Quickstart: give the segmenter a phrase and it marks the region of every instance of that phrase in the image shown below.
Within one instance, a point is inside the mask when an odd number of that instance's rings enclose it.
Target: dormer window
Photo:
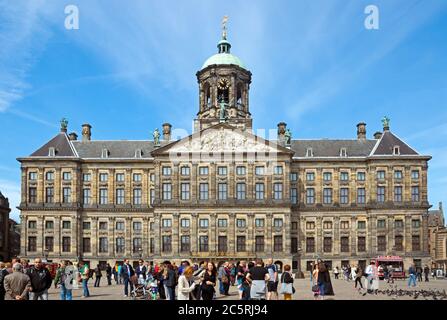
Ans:
[[[108,149],[104,148],[102,151],[101,159],[102,158],[108,158],[109,154],[109,153]]]
[[[135,158],[142,158],[142,151],[141,149],[137,149],[135,152]]]
[[[340,157],[347,157],[347,149],[345,148],[341,148],[340,151]]]
[[[51,157],[55,157],[55,155],[56,151],[54,147],[50,147],[49,150],[48,156]]]
[[[398,146],[394,146],[393,151],[393,155],[400,155],[400,147]]]
[[[306,157],[313,157],[313,149],[311,148],[307,148],[306,155]]]

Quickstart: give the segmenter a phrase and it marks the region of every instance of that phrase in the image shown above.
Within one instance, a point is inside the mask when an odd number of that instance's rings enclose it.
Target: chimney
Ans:
[[[162,126],[163,134],[163,140],[166,141],[170,141],[171,139],[171,131],[172,125],[168,123],[164,123]]]
[[[82,141],[90,141],[91,139],[91,128],[92,128],[90,124],[83,124],[82,127]]]
[[[374,134],[374,138],[377,140],[381,139],[382,135],[382,132],[377,132]]]
[[[364,122],[357,124],[357,138],[360,140],[365,140],[366,138],[366,123],[362,123]]]
[[[72,141],[76,141],[78,137],[78,135],[74,132],[73,132],[69,134],[69,139]]]

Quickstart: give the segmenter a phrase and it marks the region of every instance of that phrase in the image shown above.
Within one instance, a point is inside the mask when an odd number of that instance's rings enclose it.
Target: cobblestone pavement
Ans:
[[[354,283],[339,279],[339,280],[332,279],[333,287],[336,295],[332,297],[326,297],[327,300],[403,300],[414,299],[414,297],[403,296],[399,297],[394,296],[389,296],[385,294],[365,294],[365,290],[360,292],[354,288]],[[130,298],[124,297],[123,286],[114,284],[110,286],[106,286],[106,280],[102,279],[100,288],[93,288],[94,281],[89,280],[89,288],[91,296],[84,300],[126,300]],[[420,290],[432,290],[447,291],[447,280],[430,279],[430,282],[418,282],[417,287],[413,288],[409,288],[406,281],[400,280],[395,281],[395,285],[391,285],[386,284],[384,281],[380,281],[379,290],[395,289],[395,286],[399,289],[415,291]],[[296,300],[314,300],[309,279],[296,279],[294,285],[296,292],[292,299]],[[238,295],[236,287],[231,287],[230,292],[230,296],[226,297],[222,297],[218,294],[217,300],[238,300]],[[51,288],[49,298],[52,300],[59,300],[59,289]],[[82,288],[73,290],[73,300],[81,300]],[[422,300],[426,298],[420,296],[418,299]],[[427,300],[433,300],[430,296]]]

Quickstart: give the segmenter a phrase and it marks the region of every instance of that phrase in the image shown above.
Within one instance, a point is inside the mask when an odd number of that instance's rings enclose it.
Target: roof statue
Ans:
[[[153,133],[154,143],[155,146],[160,146],[160,133],[158,129],[159,128],[156,128]]]
[[[285,132],[284,137],[285,135],[285,141],[286,145],[290,145],[291,144],[292,134],[290,130],[291,129],[287,129]]]
[[[68,124],[68,120],[66,118],[62,118],[60,121],[61,131],[62,131],[66,132],[67,130]]]
[[[227,39],[227,25],[229,18],[229,17],[225,15],[223,18],[222,23],[222,39]]]
[[[384,116],[382,120],[383,127],[385,130],[389,130],[390,124],[390,118],[389,118],[386,116]]]

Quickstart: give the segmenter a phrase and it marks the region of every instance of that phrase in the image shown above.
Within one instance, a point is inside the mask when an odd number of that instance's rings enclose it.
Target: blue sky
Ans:
[[[253,73],[250,101],[255,128],[274,129],[279,121],[286,120],[295,138],[355,138],[357,122],[366,121],[369,136],[381,129],[380,119],[387,114],[391,119],[391,130],[420,152],[435,157],[430,161],[429,190],[430,202],[437,208],[439,200],[447,203],[447,40],[447,2],[443,0],[376,0],[224,1],[205,0],[175,1],[112,1],[0,0],[0,191],[10,198],[13,207],[18,205],[20,194],[20,170],[16,157],[28,155],[56,134],[62,117],[69,118],[69,130],[80,132],[81,123],[91,123],[93,139],[149,139],[153,130],[166,121],[191,132],[191,122],[198,110],[198,89],[195,74],[207,58],[215,53],[223,15],[229,15],[229,37],[233,51]],[[80,12],[79,30],[65,30],[65,5],[76,4]],[[380,30],[366,30],[364,8],[371,3],[379,8]],[[13,209],[13,217],[18,220],[18,211]]]

